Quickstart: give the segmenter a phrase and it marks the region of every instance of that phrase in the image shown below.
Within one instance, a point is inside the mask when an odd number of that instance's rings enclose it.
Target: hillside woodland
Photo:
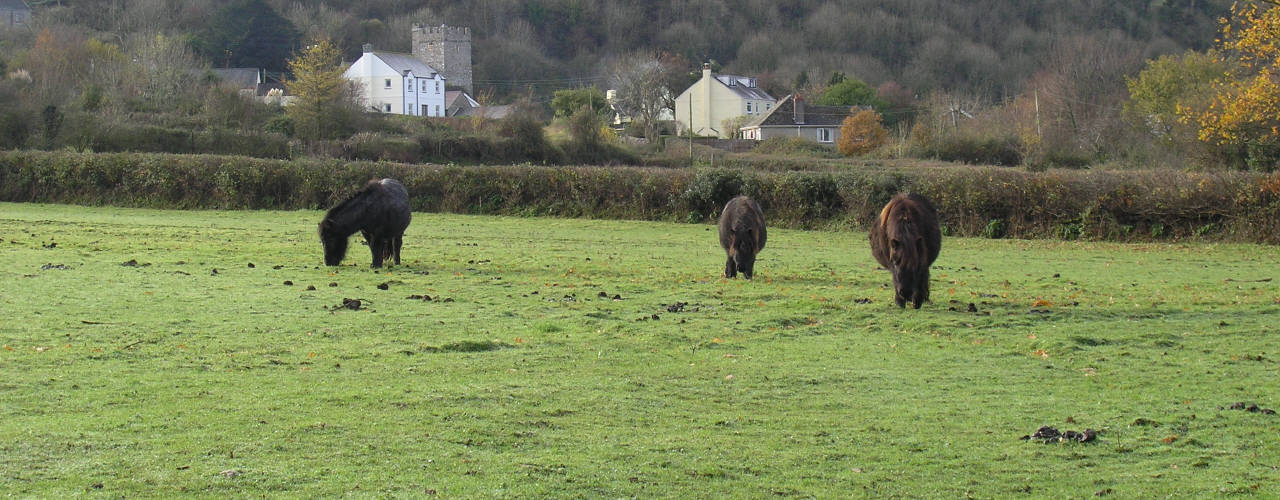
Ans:
[[[836,0],[673,0],[650,2],[615,0],[376,0],[354,3],[317,0],[52,0],[32,2],[36,19],[24,29],[0,32],[0,114],[0,147],[73,147],[98,150],[238,150],[279,157],[344,150],[342,145],[289,144],[293,126],[277,109],[236,101],[237,96],[219,88],[203,68],[251,66],[287,80],[288,61],[316,39],[329,39],[342,60],[354,60],[365,42],[383,50],[408,51],[412,24],[467,26],[472,29],[475,94],[486,104],[521,102],[528,119],[543,120],[556,91],[589,87],[612,88],[611,67],[639,53],[660,59],[679,74],[672,91],[695,78],[703,61],[723,72],[752,75],[774,96],[798,93],[820,96],[846,81],[874,89],[877,108],[892,140],[871,154],[1010,165],[1080,166],[1104,163],[1142,166],[1274,168],[1272,144],[1206,148],[1198,130],[1180,129],[1170,109],[1196,100],[1203,108],[1213,102],[1214,82],[1236,68],[1238,49],[1213,45],[1227,19],[1247,19],[1249,3],[1233,12],[1231,0],[1154,0],[1137,2],[977,0],[972,2]],[[1196,97],[1156,95],[1138,103],[1133,89],[1159,60],[1172,75],[1202,75],[1178,88],[1196,90]],[[362,133],[409,137],[435,127],[356,118],[333,139],[348,139]],[[182,147],[131,144],[131,127],[189,131],[174,141]],[[520,129],[471,123],[451,135],[484,134]],[[1148,79],[1146,89],[1167,93],[1168,86]]]

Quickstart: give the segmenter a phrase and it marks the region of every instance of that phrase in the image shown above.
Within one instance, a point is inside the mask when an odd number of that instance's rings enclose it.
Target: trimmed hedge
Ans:
[[[940,209],[944,231],[951,235],[1123,240],[1196,238],[1280,243],[1280,174],[1052,170],[1036,173],[991,167],[905,168],[810,172],[802,171],[768,172],[729,168],[679,169],[626,167],[453,166],[309,159],[287,161],[231,156],[121,153],[115,154],[26,151],[0,151],[0,200],[171,208],[272,209],[320,209],[332,206],[373,177],[395,177],[409,189],[414,211],[638,219],[700,222],[714,221],[724,203],[739,192],[759,199],[771,226],[865,228],[894,193],[911,190],[931,198]]]

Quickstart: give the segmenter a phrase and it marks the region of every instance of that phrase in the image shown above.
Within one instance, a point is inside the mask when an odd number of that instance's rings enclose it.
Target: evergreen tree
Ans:
[[[212,61],[214,67],[248,67],[281,70],[298,43],[301,36],[292,23],[280,15],[262,0],[235,0],[216,12],[209,21],[207,27],[196,35],[192,41],[192,47],[198,53]]]

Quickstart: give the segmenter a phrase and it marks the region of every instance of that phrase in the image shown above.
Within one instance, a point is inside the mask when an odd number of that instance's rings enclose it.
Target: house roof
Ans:
[[[794,127],[799,126],[821,127],[840,126],[845,118],[850,115],[850,106],[821,106],[811,105],[805,102],[804,107],[804,124],[796,123],[794,109],[794,95],[788,95],[776,104],[770,112],[747,123],[741,128],[780,126]]]
[[[0,10],[24,10],[29,11],[30,9],[24,0],[0,0]]]
[[[410,71],[420,77],[430,78],[439,73],[426,63],[409,54],[380,51],[372,51],[367,53],[373,55],[381,60],[396,71],[402,74],[406,71]]]
[[[457,116],[477,116],[485,118],[498,119],[504,119],[511,115],[515,110],[516,106],[512,105],[498,105],[496,106],[483,106],[472,108],[460,109]]]
[[[254,88],[260,81],[260,74],[258,68],[216,68],[209,70],[220,80],[225,83],[230,84],[242,89]]]
[[[283,83],[271,81],[256,84],[255,95],[260,97],[265,96],[272,90],[279,89],[282,93],[282,95],[290,95]]]
[[[464,99],[462,102],[456,103],[460,105],[465,104],[469,107],[479,107],[479,103],[464,91],[455,90],[451,91],[447,90],[445,93],[445,103],[446,107],[450,107],[454,106],[456,100],[460,98],[460,97]]]
[[[774,101],[775,99],[756,85],[756,79],[743,76],[721,74],[723,75],[716,75],[715,79],[728,88],[736,93],[740,97],[745,99]]]

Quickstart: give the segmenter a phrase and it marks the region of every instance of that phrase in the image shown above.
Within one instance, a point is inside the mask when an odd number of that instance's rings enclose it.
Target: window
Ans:
[[[437,80],[435,82],[435,92],[438,93],[440,92],[440,82],[441,81]]]
[[[771,108],[771,103],[765,103],[765,111],[769,111]]]
[[[753,113],[752,112],[752,104],[751,102],[747,102],[746,105],[746,112],[749,114]]]
[[[389,113],[391,112],[391,104],[385,102],[383,111]]]
[[[831,129],[825,128],[818,128],[817,131],[817,138],[819,142],[828,143],[832,142],[831,133]]]
[[[424,116],[428,115],[429,106],[425,104],[424,104],[422,105],[421,106],[421,115]]]
[[[441,116],[440,105],[435,105],[436,115],[434,116]]]
[[[384,88],[388,89],[392,88],[392,80],[390,79],[385,79],[384,82]]]
[[[421,81],[421,90],[422,92],[426,92],[427,91],[427,87],[426,80],[424,79],[422,80]]]

